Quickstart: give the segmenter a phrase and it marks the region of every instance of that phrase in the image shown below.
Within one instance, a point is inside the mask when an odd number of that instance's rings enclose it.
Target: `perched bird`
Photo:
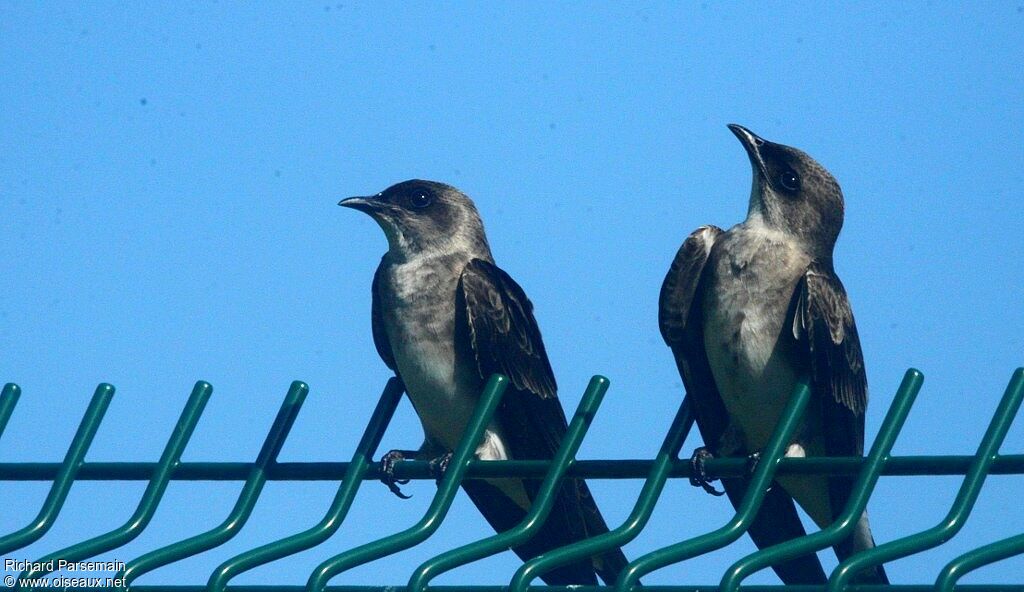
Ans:
[[[664,339],[672,349],[706,447],[694,452],[695,483],[714,491],[703,475],[703,460],[714,456],[751,456],[752,460],[767,443],[800,376],[810,377],[813,398],[786,456],[858,456],[863,454],[867,382],[862,352],[848,296],[833,267],[833,250],[843,222],[844,200],[838,183],[824,167],[800,150],[764,140],[740,125],[729,125],[748,153],[754,173],[746,220],[726,231],[706,225],[692,233],[681,246],[665,279],[660,296],[659,325]],[[820,528],[827,526],[844,510],[852,487],[852,478],[814,475],[779,475],[748,533],[761,548],[805,534],[794,506],[794,498]],[[816,555],[809,554],[773,567],[786,584],[824,583],[827,579]],[[853,534],[834,548],[840,560],[874,545],[866,513],[860,517]],[[723,479],[723,486],[734,506],[739,506],[749,482],[748,478]],[[859,583],[889,583],[883,567],[859,575]]]
[[[508,274],[495,265],[477,209],[470,198],[449,184],[412,179],[395,185],[374,196],[347,198],[338,204],[368,213],[383,229],[390,247],[378,266],[372,285],[372,328],[375,345],[383,361],[402,381],[423,427],[426,439],[418,450],[394,450],[381,460],[385,483],[401,496],[393,476],[394,463],[404,458],[430,461],[443,470],[473,412],[486,380],[494,373],[505,374],[511,382],[476,454],[481,460],[552,459],[567,428],[566,416],[556,395],[556,383],[529,300],[521,288]],[[580,539],[606,532],[607,527],[583,479],[565,479],[545,525],[531,540],[513,549],[524,560]],[[501,533],[523,520],[540,485],[540,481],[504,478],[463,481],[463,488],[493,528]],[[620,549],[549,572],[543,579],[551,585],[596,584],[596,575],[611,584],[627,562]]]

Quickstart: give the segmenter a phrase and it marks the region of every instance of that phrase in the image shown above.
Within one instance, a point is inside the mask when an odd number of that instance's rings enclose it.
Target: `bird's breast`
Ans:
[[[757,449],[765,445],[797,379],[798,367],[792,338],[784,332],[793,291],[809,260],[803,252],[775,233],[732,229],[720,240],[711,256],[711,272],[703,300],[704,342],[714,379],[730,417],[742,431],[750,448]]]
[[[455,326],[456,296],[460,268],[456,269],[449,261],[413,261],[388,268],[383,280],[381,299],[385,326],[399,373],[427,435],[436,442],[450,449],[454,448],[475,407],[481,380],[456,344]]]

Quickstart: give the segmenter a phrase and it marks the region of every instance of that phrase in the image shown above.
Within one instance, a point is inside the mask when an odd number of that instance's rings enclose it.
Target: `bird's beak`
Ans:
[[[349,197],[338,202],[339,206],[351,208],[372,215],[381,209],[381,202],[372,196],[365,197],[360,196],[356,197]]]
[[[753,165],[767,178],[767,169],[762,155],[760,150],[767,142],[762,138],[758,136],[748,129],[737,124],[729,124],[727,127],[737,136],[747,153]]]

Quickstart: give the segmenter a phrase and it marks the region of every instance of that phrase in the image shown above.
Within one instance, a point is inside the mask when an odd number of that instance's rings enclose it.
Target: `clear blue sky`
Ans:
[[[1020,211],[1024,175],[1024,9],[1019,2],[819,5],[815,3],[636,5],[376,5],[345,2],[231,4],[0,3],[0,251],[5,285],[0,294],[0,380],[20,383],[25,394],[0,445],[0,462],[59,461],[98,381],[119,387],[88,460],[156,461],[194,380],[209,380],[216,389],[184,460],[252,461],[291,379],[307,381],[312,391],[280,458],[289,461],[347,461],[388,374],[372,346],[369,318],[371,276],[387,243],[375,223],[335,202],[413,177],[446,181],[472,195],[482,213],[497,262],[518,280],[532,298],[565,403],[570,413],[591,374],[609,376],[613,384],[580,458],[650,458],[684,393],[671,357],[656,329],[657,292],[683,237],[700,224],[732,225],[744,217],[751,175],[744,151],[724,125],[741,122],[766,138],[803,148],[831,170],[844,188],[848,208],[835,263],[854,303],[870,379],[869,435],[873,435],[907,366],[925,372],[926,386],[895,449],[899,454],[972,453],[1013,369],[1024,362],[1024,218]],[[153,573],[138,583],[200,583],[226,557],[315,524],[333,497],[336,483],[272,483],[243,533],[224,547]],[[413,523],[430,500],[432,482],[409,485],[413,500],[399,501],[378,484],[367,484],[342,530],[322,547],[248,573],[238,583],[300,583],[325,556]],[[1024,530],[1020,477],[992,477],[962,535],[939,549],[889,566],[898,583],[927,583],[945,561],[968,548]],[[234,503],[238,483],[173,483],[153,523],[135,542],[103,557],[122,560],[217,524]],[[145,484],[78,483],[50,535],[15,556],[27,560],[119,525],[129,516]],[[884,478],[869,507],[877,540],[889,540],[936,523],[949,506],[959,480]],[[645,533],[625,550],[631,556],[710,529],[730,516],[728,503],[674,480]],[[491,532],[461,494],[450,518],[431,541],[395,558],[350,572],[333,583],[402,583],[423,558]],[[715,583],[725,566],[753,549],[747,537],[722,552],[656,573],[647,582]],[[4,483],[0,489],[0,533],[19,528],[37,511],[49,486],[43,483]],[[519,562],[509,553],[453,572],[438,583],[505,582]],[[598,501],[612,524],[626,517],[640,483],[594,482]],[[422,432],[405,401],[381,448],[417,446]],[[1024,559],[984,569],[966,582],[1009,582],[1024,571]],[[1004,450],[1022,452],[1024,427],[1017,425]],[[777,582],[769,572],[749,581]]]

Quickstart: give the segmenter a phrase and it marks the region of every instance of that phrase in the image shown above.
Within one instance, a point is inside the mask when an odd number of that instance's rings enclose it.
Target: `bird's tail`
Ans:
[[[780,485],[775,484],[767,492],[757,515],[747,532],[758,547],[762,549],[802,536],[806,534],[798,515],[793,500]],[[824,570],[816,554],[810,553],[771,566],[785,585],[825,584],[827,580]],[[721,480],[726,492],[734,507],[739,508],[744,497],[749,483],[746,478],[732,478]]]
[[[853,533],[846,539],[834,547],[838,560],[843,561],[849,557],[861,551],[875,547],[875,543],[871,532],[866,510],[861,516],[856,525]],[[864,570],[854,576],[853,582],[859,584],[890,584],[889,580],[883,565],[877,565],[872,568]]]
[[[578,500],[579,512],[583,519],[583,524],[585,535],[581,538],[588,538],[602,534],[607,533],[609,529],[590,493],[585,481],[578,479],[564,484],[563,489],[575,490],[574,499]],[[619,575],[628,564],[628,561],[620,548],[616,548],[601,555],[592,557],[591,562],[594,570],[604,583],[610,586],[615,584]]]
[[[512,529],[526,517],[526,511],[514,501],[503,493],[500,488],[484,480],[469,480],[462,483],[463,488],[491,526],[499,533]],[[568,528],[569,524],[559,498],[541,529],[530,539],[512,549],[523,561],[527,561],[541,554],[573,542],[572,532]],[[548,585],[597,585],[595,572],[590,562],[584,560],[560,567],[541,576]]]
[[[511,549],[525,561],[539,555],[593,536],[608,532],[608,528],[583,480],[565,480],[559,489],[552,509],[540,530],[528,541]],[[541,578],[549,585],[596,585],[598,576],[607,584],[613,584],[621,571],[628,563],[621,549],[616,548],[601,555],[576,561],[545,573]],[[463,481],[463,486],[473,502],[496,531],[503,532],[516,526],[526,515],[526,511],[503,493],[499,488],[484,480]],[[537,484],[528,482],[527,488],[532,494]]]

